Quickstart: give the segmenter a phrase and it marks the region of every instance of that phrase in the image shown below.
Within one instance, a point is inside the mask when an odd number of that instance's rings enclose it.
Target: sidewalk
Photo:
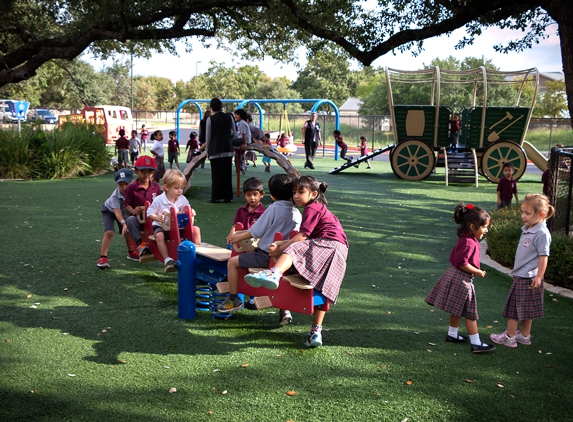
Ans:
[[[485,239],[480,242],[481,247],[480,260],[481,263],[489,266],[501,272],[509,275],[511,269],[504,267],[495,261],[488,255],[486,254],[487,248],[487,243]],[[554,286],[544,281],[544,289],[548,291],[568,298],[573,299],[573,291],[565,288],[561,287]]]

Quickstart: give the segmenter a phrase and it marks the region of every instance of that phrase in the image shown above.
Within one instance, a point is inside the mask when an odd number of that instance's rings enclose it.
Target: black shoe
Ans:
[[[467,337],[462,335],[458,335],[458,338],[448,335],[447,334],[446,341],[446,342],[451,343],[465,343],[469,340],[468,339]],[[461,336],[461,340],[460,338]]]
[[[314,170],[315,169],[313,165],[310,165],[307,167]]]
[[[220,203],[220,200],[218,199],[211,199],[206,202],[208,203]]]
[[[480,345],[476,345],[472,344],[471,347],[471,352],[474,353],[485,353],[490,352],[496,349],[496,347],[492,345],[488,345],[482,342]]]
[[[226,199],[225,198],[224,203],[229,203],[233,201],[232,199]]]
[[[248,301],[244,303],[244,308],[248,309],[249,310],[258,310],[258,309],[254,303],[251,303]]]

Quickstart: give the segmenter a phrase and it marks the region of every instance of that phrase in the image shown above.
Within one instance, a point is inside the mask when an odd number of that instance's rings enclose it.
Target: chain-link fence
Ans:
[[[571,170],[573,155],[573,148],[568,148],[562,149],[556,148],[552,148],[548,168],[549,179],[548,188],[548,195],[550,202],[555,209],[555,215],[548,222],[549,229],[553,233],[564,233],[569,236],[573,236],[573,173]]]

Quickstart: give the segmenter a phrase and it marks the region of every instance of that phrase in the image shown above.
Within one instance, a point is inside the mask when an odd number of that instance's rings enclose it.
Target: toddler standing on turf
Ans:
[[[141,142],[137,137],[137,131],[132,129],[131,133],[131,137],[129,141],[130,158],[132,167],[134,167],[134,164],[137,159],[138,156],[141,152]]]
[[[178,157],[180,153],[180,147],[179,142],[176,137],[176,131],[169,131],[168,152],[168,159],[170,166],[170,170],[172,167],[174,161],[178,169],[180,169],[179,163],[178,161]]]
[[[129,234],[136,244],[138,248],[137,252],[134,251],[129,253],[132,260],[139,260],[139,257],[151,253],[149,247],[142,241],[141,232],[144,228],[144,224],[139,221],[138,216],[145,216],[145,202],[152,203],[155,198],[161,194],[161,187],[156,182],[152,181],[152,177],[156,169],[156,164],[152,157],[144,155],[139,157],[136,161],[134,171],[138,177],[135,181],[127,187],[125,194],[125,207],[128,215],[126,222]]]
[[[517,192],[516,181],[512,178],[515,168],[512,162],[504,162],[502,168],[502,170],[504,177],[499,180],[497,190],[497,208],[500,209],[511,205],[512,197],[515,194],[516,205],[520,206],[519,205],[518,194]]]
[[[155,198],[153,202],[147,210],[147,217],[153,221],[152,225],[157,246],[163,258],[165,267],[173,266],[175,262],[173,258],[169,257],[166,242],[169,238],[169,232],[163,228],[163,223],[170,218],[170,210],[173,206],[177,213],[182,212],[185,206],[191,207],[187,199],[183,194],[183,190],[186,185],[186,179],[183,173],[179,170],[175,170],[169,169],[165,174],[163,178],[163,193]],[[193,225],[193,240],[195,244],[201,243],[200,229]],[[188,224],[194,224],[195,211],[191,209],[191,220]]]
[[[293,182],[291,177],[286,174],[276,174],[271,177],[268,184],[271,196],[274,201],[248,230],[232,234],[227,238],[228,242],[233,243],[252,238],[259,238],[258,247],[252,252],[248,252],[231,257],[228,262],[228,278],[230,295],[217,307],[222,312],[228,312],[239,309],[244,305],[238,295],[238,268],[268,268],[270,264],[269,248],[273,242],[275,233],[281,232],[285,239],[289,239],[291,231],[298,230],[301,222],[301,214],[294,206],[292,201],[293,189]],[[281,310],[279,317],[279,325],[289,324],[292,319],[289,311]]]
[[[104,231],[104,237],[101,246],[101,254],[100,258],[97,262],[97,266],[102,269],[106,269],[110,267],[107,256],[114,234],[114,221],[118,224],[121,235],[125,236],[127,232],[126,222],[123,215],[125,211],[124,200],[124,195],[127,188],[133,179],[133,174],[131,170],[127,169],[123,169],[115,173],[114,177],[117,187],[109,198],[106,200],[101,209]],[[128,254],[127,258],[130,259],[129,240],[125,237],[126,243],[128,250]]]
[[[265,166],[265,172],[270,172],[271,166],[271,162],[272,162],[271,158],[265,155],[263,155],[263,157],[262,161]],[[271,137],[269,133],[265,133],[263,142],[262,143],[269,148],[272,148]]]
[[[483,209],[474,205],[461,203],[456,206],[454,213],[454,221],[459,225],[457,232],[459,238],[449,257],[450,266],[433,287],[425,299],[427,303],[450,314],[450,324],[446,342],[451,343],[466,343],[468,338],[457,333],[462,317],[465,317],[465,324],[470,340],[472,353],[481,353],[493,351],[496,347],[482,342],[479,337],[477,321],[478,317],[477,304],[473,282],[474,277],[485,277],[485,271],[480,270],[480,246],[479,241],[488,230],[490,222],[490,215]]]
[[[543,302],[544,296],[543,278],[547,267],[551,241],[551,236],[545,221],[553,216],[554,210],[546,196],[538,194],[527,194],[521,204],[523,226],[522,233],[517,249],[513,269],[510,273],[513,277],[513,283],[510,289],[502,316],[508,319],[506,331],[500,334],[492,334],[490,337],[493,342],[513,348],[517,347],[517,343],[531,345],[531,334],[532,320],[542,318],[544,314]],[[521,322],[521,330],[517,329]]]
[[[118,166],[120,167],[127,168],[128,164],[128,152],[130,144],[128,139],[125,136],[125,129],[120,129],[118,133],[120,137],[116,141],[115,145],[115,149],[118,156]]]
[[[280,256],[272,269],[245,276],[245,281],[254,288],[263,286],[270,289],[277,289],[282,275],[293,266],[303,278],[307,280],[314,289],[320,292],[332,303],[336,303],[340,287],[346,271],[346,260],[348,252],[348,243],[346,235],[338,219],[327,208],[327,201],[324,195],[328,185],[311,176],[303,176],[294,181],[293,192],[293,201],[297,207],[304,207],[303,215],[299,233],[280,247],[273,242],[269,247],[270,256]],[[307,339],[306,345],[310,347],[320,347],[322,343],[322,324],[326,312],[316,306],[313,315],[313,323]]]
[[[360,152],[361,156],[364,156],[368,154],[368,150],[366,138],[364,136],[360,136]],[[367,168],[367,169],[371,169],[370,160],[366,160]]]

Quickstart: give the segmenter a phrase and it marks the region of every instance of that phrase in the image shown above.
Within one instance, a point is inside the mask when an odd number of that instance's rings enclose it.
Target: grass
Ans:
[[[510,349],[502,347],[487,356],[472,355],[467,345],[445,344],[448,315],[425,304],[423,298],[448,264],[448,256],[456,240],[451,214],[459,199],[494,209],[496,186],[482,179],[479,188],[465,185],[444,186],[442,169],[422,183],[397,180],[387,163],[375,162],[371,171],[353,169],[338,175],[325,174],[335,162],[317,158],[314,175],[327,182],[329,206],[339,217],[350,240],[348,268],[339,301],[325,318],[324,347],[310,351],[302,344],[312,318],[295,313],[293,325],[277,328],[278,313],[241,311],[227,321],[214,320],[201,312],[194,321],[178,320],[176,274],[163,274],[159,261],[142,265],[126,260],[123,240],[116,235],[110,251],[111,269],[103,272],[96,267],[102,233],[100,206],[114,188],[112,175],[68,180],[1,183],[0,231],[3,241],[0,276],[0,420],[77,421],[89,420],[188,421],[401,421],[531,420],[542,421],[567,420],[573,391],[570,345],[573,301],[546,293],[546,317],[533,324],[533,346]],[[206,204],[210,196],[210,166],[196,172],[188,198],[197,212],[197,222],[206,241],[223,246],[239,200],[229,204]],[[511,279],[486,266],[487,277],[476,281],[482,340],[506,327],[501,315]],[[521,193],[542,191],[539,176],[526,174],[517,185]],[[267,180],[271,176],[258,167],[247,172]],[[302,168],[303,160],[293,160],[295,167]]]

